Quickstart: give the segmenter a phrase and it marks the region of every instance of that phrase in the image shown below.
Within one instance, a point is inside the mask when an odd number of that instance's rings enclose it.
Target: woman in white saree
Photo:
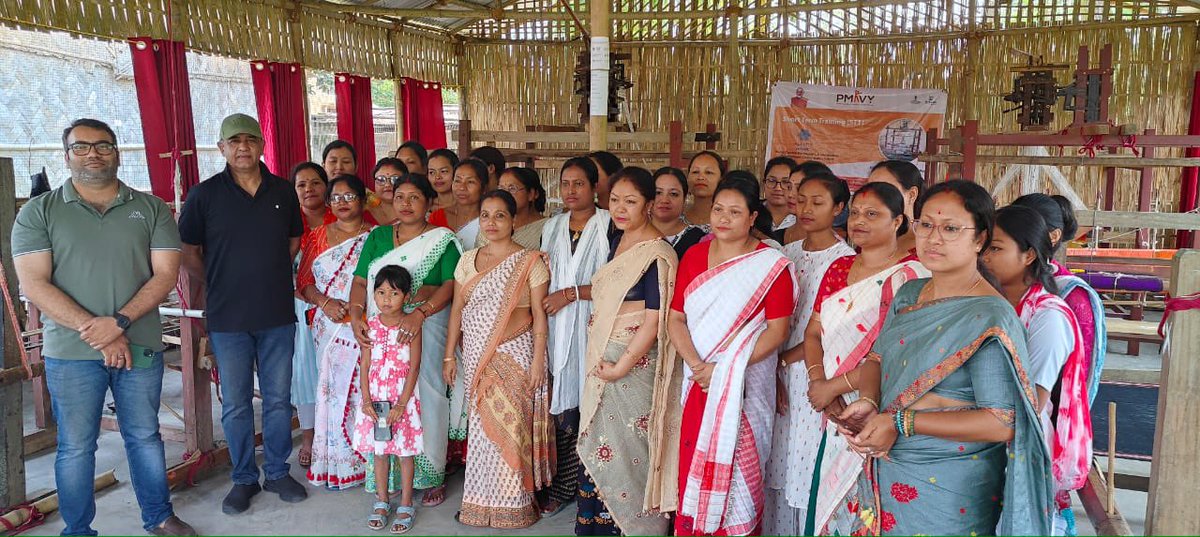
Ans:
[[[770,222],[756,182],[728,177],[716,187],[710,219],[715,239],[691,248],[680,263],[668,326],[669,334],[684,362],[683,406],[680,432],[679,479],[680,500],[674,535],[744,535],[758,533],[764,510],[763,471],[770,452],[775,398],[774,374],[778,347],[787,339],[789,322],[796,301],[793,265],[784,255],[749,235],[752,227],[769,234]]]

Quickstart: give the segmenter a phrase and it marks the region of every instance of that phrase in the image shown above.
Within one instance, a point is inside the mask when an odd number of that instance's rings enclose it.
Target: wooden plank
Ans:
[[[10,383],[0,387],[0,506],[15,505],[26,501],[26,484],[24,458],[23,404],[21,383]],[[8,276],[8,293],[15,301],[19,295],[11,248],[11,234],[16,214],[15,179],[12,158],[0,158],[0,258],[3,264],[2,268]],[[3,358],[0,365],[5,369],[21,366],[20,350],[23,345],[20,326],[12,326],[6,312],[0,325],[3,333]],[[20,318],[21,304],[15,304]]]
[[[1161,158],[1099,155],[1095,157],[1076,156],[990,155],[976,155],[976,163],[1058,166],[1092,166],[1139,169],[1144,170],[1150,167],[1200,167],[1200,158],[1171,158],[1165,157]],[[919,159],[924,162],[964,163],[965,155],[950,153],[940,154],[923,154]],[[1142,148],[1147,151],[1153,148]]]
[[[458,155],[460,159],[466,159],[472,149],[472,140],[471,119],[460,119],[458,130]],[[463,93],[465,96],[465,89]]]
[[[1106,482],[1097,465],[1093,463],[1088,479],[1083,488],[1077,491],[1080,500],[1097,535],[1112,536],[1127,536],[1132,535],[1130,528],[1118,510],[1114,509],[1113,513],[1108,513],[1107,509],[1109,493]],[[1150,535],[1148,527],[1146,533]]]
[[[1195,449],[1200,442],[1200,360],[1195,359],[1200,352],[1200,310],[1172,312],[1169,329],[1170,344],[1162,356],[1161,386],[1159,396],[1146,520],[1146,534],[1200,535],[1200,510],[1196,509],[1196,476],[1200,475],[1200,458],[1195,457]],[[1200,250],[1182,250],[1176,254],[1172,278],[1171,295],[1178,296],[1200,292]]]
[[[1150,210],[1153,194],[1152,190],[1154,179],[1153,169],[1148,167],[1141,167],[1139,177],[1138,211],[1147,214]],[[1136,236],[1136,242],[1139,247],[1148,249],[1153,247],[1150,240],[1150,230],[1144,227],[1139,227]],[[1144,147],[1141,160],[1146,161],[1154,160],[1154,147]],[[1152,136],[1157,132],[1153,129],[1147,129],[1144,136]]]
[[[1080,226],[1134,229],[1169,229],[1200,230],[1200,214],[1192,213],[1161,213],[1122,211],[1099,211],[1077,210],[1076,215]]]
[[[46,450],[56,447],[57,443],[56,437],[57,431],[57,427],[52,427],[47,429],[43,429],[29,435],[24,438],[24,457],[28,459]]]
[[[1106,330],[1109,335],[1125,335],[1149,337],[1160,339],[1157,333],[1158,323],[1150,321],[1136,321],[1111,317],[1106,317]]]
[[[488,143],[569,143],[584,145],[588,143],[589,133],[577,131],[573,132],[517,131],[476,131],[471,132],[473,141]],[[609,132],[608,137],[609,143],[666,144],[670,142],[670,134],[655,132]]]

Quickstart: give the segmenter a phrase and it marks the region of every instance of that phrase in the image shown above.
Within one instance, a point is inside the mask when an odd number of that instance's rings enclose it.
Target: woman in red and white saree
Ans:
[[[769,214],[762,205],[758,183],[739,179],[725,179],[716,187],[710,221],[715,239],[691,248],[681,261],[669,319],[669,333],[684,364],[683,407],[680,436],[679,489],[681,496],[675,527],[675,535],[746,535],[758,532],[764,509],[763,472],[771,449],[777,351],[787,338],[790,319],[796,301],[793,268],[789,259],[750,236],[752,226],[769,231]]]

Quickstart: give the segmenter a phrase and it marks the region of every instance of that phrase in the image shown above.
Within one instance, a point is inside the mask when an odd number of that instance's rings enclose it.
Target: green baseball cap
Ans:
[[[247,134],[255,136],[261,140],[263,135],[259,122],[252,117],[245,114],[235,113],[224,118],[221,125],[220,132],[221,140],[228,140],[240,134]]]

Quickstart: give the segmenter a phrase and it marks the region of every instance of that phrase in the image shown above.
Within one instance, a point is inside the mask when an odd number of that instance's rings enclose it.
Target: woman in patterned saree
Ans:
[[[804,338],[805,367],[810,378],[807,397],[811,405],[826,418],[836,418],[858,394],[849,387],[861,385],[858,371],[879,332],[896,291],[907,281],[930,275],[917,259],[900,248],[898,239],[906,234],[909,224],[904,212],[904,197],[893,185],[879,182],[865,184],[854,196],[849,214],[848,233],[861,252],[835,260],[821,281]],[[856,483],[864,458],[848,449],[844,437],[832,433],[836,430],[826,422],[818,442],[825,442],[821,463],[813,477],[816,494],[808,496],[814,534],[848,534],[851,520],[845,516],[831,524],[836,505],[841,505]]]
[[[757,181],[727,177],[716,187],[710,221],[715,239],[692,247],[680,262],[668,325],[671,339],[684,363],[678,485],[681,498],[675,522],[675,535],[719,534],[742,535],[757,533],[764,512],[763,471],[770,450],[775,400],[775,374],[777,350],[787,338],[790,319],[796,300],[792,264],[783,254],[750,236],[752,226],[769,235],[771,218],[762,203]]]
[[[463,501],[458,520],[470,526],[508,529],[529,527],[540,518],[533,492],[549,485],[554,466],[554,434],[550,421],[547,383],[547,351],[548,319],[539,302],[547,295],[549,273],[542,252],[525,249],[512,239],[516,203],[507,191],[493,191],[484,196],[480,212],[481,230],[490,240],[486,246],[466,252],[455,270],[456,287],[442,368],[444,382],[449,386],[460,380],[466,389],[470,443],[467,453]],[[461,360],[455,358],[455,349],[461,341]]]
[[[1027,355],[1023,326],[1011,307],[987,279],[978,255],[991,244],[995,209],[989,192],[975,183],[957,180],[934,185],[914,206],[918,255],[933,277],[907,282],[898,292],[871,354],[860,372],[859,397],[839,417],[841,433],[847,435],[850,446],[867,457],[856,495],[842,507],[858,517],[855,534],[1020,535],[1048,535],[1053,506],[1050,462],[1035,407],[1037,399],[1021,361]]]
[[[336,216],[335,222],[313,229],[304,236],[301,247],[301,260],[297,283],[300,294],[312,307],[301,321],[311,325],[318,363],[315,395],[316,403],[312,463],[306,476],[312,484],[338,490],[360,485],[365,477],[362,460],[351,445],[349,433],[354,424],[346,421],[359,406],[356,378],[356,370],[360,351],[347,322],[349,294],[355,268],[370,226],[363,219],[366,188],[355,176],[343,175],[330,182],[329,211]]]
[[[410,272],[415,290],[405,308],[406,313],[400,324],[401,344],[407,344],[420,330],[423,343],[418,385],[425,452],[415,457],[416,472],[413,488],[425,490],[421,503],[426,506],[439,505],[445,498],[445,471],[448,437],[449,398],[442,377],[440,361],[444,353],[449,310],[454,288],[453,273],[461,254],[461,248],[452,230],[431,225],[425,220],[429,205],[438,195],[424,175],[405,174],[393,183],[393,207],[398,219],[394,225],[376,227],[366,239],[356,268],[350,304],[354,338],[362,345],[371,345],[364,316],[376,313],[372,294],[374,276],[381,267],[397,264]],[[374,492],[373,464],[367,464],[367,491]],[[395,487],[399,485],[398,463],[389,481]]]
[[[678,262],[672,248],[652,224],[649,213],[655,197],[655,182],[648,169],[627,167],[610,177],[609,211],[617,228],[622,231],[610,244],[609,260],[592,278],[593,311],[588,333],[578,450],[584,468],[580,470],[576,535],[664,535],[669,525],[662,508],[671,511],[677,500],[675,474],[662,459],[678,455],[678,398],[681,376],[677,374],[674,351],[668,343],[666,318]]]

